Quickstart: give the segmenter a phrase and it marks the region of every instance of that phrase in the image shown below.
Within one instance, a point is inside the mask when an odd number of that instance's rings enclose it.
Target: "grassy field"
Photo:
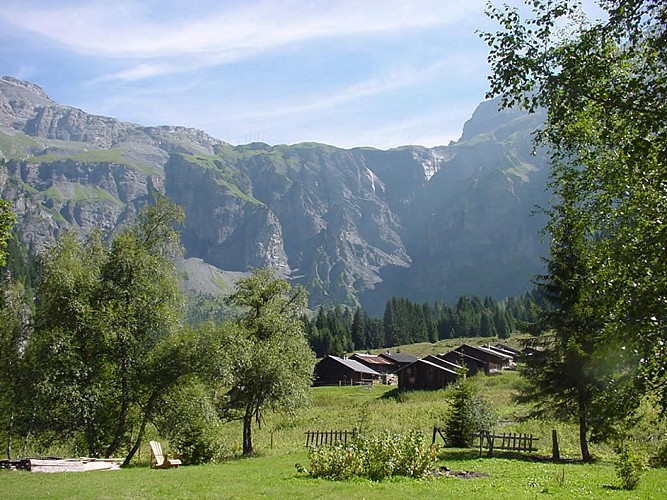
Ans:
[[[636,490],[629,492],[618,489],[613,463],[613,454],[608,447],[593,447],[592,451],[600,459],[594,464],[582,464],[571,461],[554,464],[534,457],[499,455],[493,458],[480,457],[478,451],[441,449],[439,465],[455,471],[473,471],[483,476],[469,479],[443,476],[422,480],[398,479],[376,483],[365,480],[338,482],[311,478],[297,471],[295,464],[309,467],[307,451],[304,447],[305,431],[361,428],[365,432],[422,430],[429,441],[433,425],[441,424],[448,407],[447,390],[396,394],[388,387],[314,387],[312,406],[295,419],[271,415],[253,435],[257,457],[243,459],[232,458],[240,452],[241,429],[235,424],[224,425],[220,435],[229,459],[219,464],[188,466],[170,470],[155,470],[148,467],[149,451],[143,448],[135,466],[120,471],[48,474],[38,474],[19,471],[0,471],[0,497],[4,499],[29,498],[228,498],[244,499],[265,498],[323,499],[334,498],[362,499],[425,498],[521,499],[526,498],[632,498],[667,499],[667,469],[648,470]],[[550,455],[552,422],[516,423],[516,417],[526,410],[511,403],[511,391],[517,379],[517,373],[508,372],[499,376],[478,378],[481,390],[493,404],[501,419],[497,431],[533,432],[541,437],[539,455]],[[573,459],[577,457],[576,430],[568,426],[558,425],[563,457]]]
[[[190,499],[211,498],[247,499],[266,498],[305,499],[379,499],[412,498],[416,499],[455,498],[496,499],[500,498],[627,499],[632,498],[667,499],[667,475],[664,470],[650,470],[635,491],[627,492],[616,488],[613,467],[607,464],[584,465],[540,463],[502,458],[479,458],[470,452],[447,453],[442,461],[454,470],[471,470],[489,475],[471,479],[444,477],[422,480],[403,479],[374,483],[366,480],[338,482],[310,478],[296,472],[294,463],[307,463],[307,452],[300,450],[293,452],[270,453],[254,458],[231,461],[217,465],[185,466],[178,469],[158,470],[138,467],[109,472],[43,474],[9,471],[0,472],[0,493],[4,499],[81,498],[109,499],[152,498]]]

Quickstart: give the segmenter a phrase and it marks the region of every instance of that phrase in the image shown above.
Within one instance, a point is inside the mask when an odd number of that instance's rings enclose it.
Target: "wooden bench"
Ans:
[[[161,444],[156,441],[150,441],[152,456],[155,460],[155,464],[153,466],[153,460],[151,460],[151,466],[158,469],[166,468],[177,467],[181,465],[182,463],[180,459],[170,459],[163,453]]]

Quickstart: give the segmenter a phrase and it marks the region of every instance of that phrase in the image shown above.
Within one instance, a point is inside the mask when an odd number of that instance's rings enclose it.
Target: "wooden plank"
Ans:
[[[96,470],[120,470],[120,465],[117,460],[78,459],[45,460],[35,459],[30,459],[30,468],[31,472],[53,473],[62,472],[80,472]]]

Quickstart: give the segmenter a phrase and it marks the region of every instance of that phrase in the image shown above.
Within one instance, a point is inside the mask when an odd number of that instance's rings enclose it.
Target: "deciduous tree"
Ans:
[[[274,272],[266,268],[254,270],[250,276],[238,281],[235,292],[228,299],[230,303],[240,308],[241,312],[236,321],[227,324],[225,330],[231,384],[233,388],[229,393],[228,414],[231,418],[240,418],[243,422],[243,455],[253,454],[252,431],[253,418],[260,423],[263,412],[270,410],[295,411],[308,401],[308,390],[312,382],[315,358],[306,338],[304,325],[301,315],[306,306],[306,294],[302,288],[292,288],[287,281],[276,276]]]
[[[29,346],[37,389],[36,406],[41,409],[42,430],[59,431],[62,437],[84,437],[89,456],[112,456],[122,449],[127,451],[126,463],[136,451],[147,423],[154,414],[161,395],[177,382],[179,377],[190,369],[181,352],[188,344],[171,340],[178,331],[182,297],[172,256],[177,250],[178,239],[173,224],[182,221],[183,210],[157,195],[154,204],[144,208],[134,223],[123,230],[106,247],[98,233],[94,233],[81,244],[73,233],[62,236],[47,253],[38,291],[39,303],[37,310],[35,332]]]
[[[549,316],[555,339],[551,349],[552,378],[572,368],[582,377],[565,378],[560,388],[561,396],[570,391],[585,397],[575,408],[578,416],[586,415],[587,423],[602,428],[592,415],[621,419],[637,405],[637,398],[648,391],[660,394],[663,409],[667,409],[667,265],[664,257],[667,246],[667,92],[667,4],[659,0],[610,0],[599,3],[608,16],[594,23],[586,19],[576,2],[561,0],[546,2],[531,0],[526,2],[532,13],[524,19],[517,8],[489,6],[488,15],[502,26],[500,31],[481,34],[490,46],[489,62],[492,68],[490,97],[501,96],[503,106],[519,105],[532,112],[541,107],[547,110],[546,124],[537,134],[537,140],[548,148],[553,162],[551,185],[555,195],[548,229],[552,236],[550,264],[545,284],[555,292],[557,309]],[[624,380],[631,368],[636,390],[601,390],[609,380]],[[573,260],[568,262],[561,245],[569,245]],[[541,386],[543,376],[534,370],[534,382]],[[602,366],[612,367],[613,375],[596,370]],[[605,411],[586,409],[604,403]],[[587,458],[583,443],[582,455]]]

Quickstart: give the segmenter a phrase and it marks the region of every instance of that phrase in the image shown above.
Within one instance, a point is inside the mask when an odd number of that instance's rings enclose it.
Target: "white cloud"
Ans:
[[[445,145],[460,138],[464,122],[469,119],[477,105],[478,101],[472,100],[468,102],[442,106],[429,112],[420,112],[406,117],[401,120],[393,120],[377,121],[371,126],[362,127],[353,125],[355,129],[351,132],[349,127],[333,128],[313,132],[323,138],[323,142],[346,148],[371,145],[380,149],[386,149],[406,145],[419,145],[427,147],[432,147]]]
[[[449,57],[422,68],[416,68],[408,65],[389,69],[381,75],[351,84],[326,95],[309,96],[303,95],[294,96],[287,104],[265,103],[254,106],[255,111],[240,111],[231,117],[235,119],[242,119],[257,118],[266,119],[286,115],[309,113],[334,108],[340,105],[379,94],[419,84],[429,80],[446,69],[454,72],[458,63],[462,63],[458,57]]]
[[[222,64],[286,45],[319,39],[367,36],[453,24],[481,11],[484,0],[457,1],[422,0],[406,2],[397,0],[351,0],[325,3],[295,0],[209,3],[205,5],[192,1],[189,15],[168,15],[168,2],[159,2],[151,8],[141,1],[122,0],[114,2],[93,2],[75,5],[26,2],[11,2],[0,11],[0,19],[23,30],[41,35],[77,53],[131,61],[137,63],[114,74],[114,78],[130,80]]]

